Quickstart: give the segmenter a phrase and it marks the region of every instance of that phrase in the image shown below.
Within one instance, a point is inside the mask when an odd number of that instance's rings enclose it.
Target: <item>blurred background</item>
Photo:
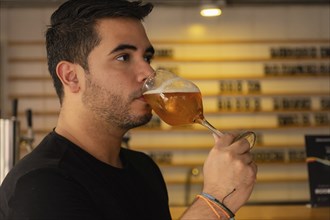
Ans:
[[[156,56],[152,64],[156,68],[167,68],[181,76],[194,81],[200,88],[203,94],[205,115],[208,120],[220,130],[234,132],[253,129],[257,134],[257,142],[252,151],[259,168],[258,181],[249,202],[250,205],[270,204],[274,205],[309,204],[310,196],[305,146],[305,135],[330,135],[330,8],[328,0],[238,0],[216,1],[186,0],[149,0],[156,5],[151,15],[146,18],[144,23],[150,39],[156,49]],[[20,122],[19,132],[22,137],[30,137],[29,141],[19,141],[19,157],[23,157],[31,147],[35,147],[45,135],[54,128],[58,116],[59,104],[47,68],[45,51],[44,36],[52,12],[64,1],[48,0],[0,0],[1,44],[0,77],[1,89],[0,101],[1,118],[10,118],[14,115]],[[155,115],[152,121],[143,127],[132,130],[127,136],[126,147],[148,153],[160,166],[168,186],[171,206],[184,206],[192,202],[195,196],[202,189],[202,164],[208,152],[213,145],[213,138],[210,132],[199,125],[172,127],[166,124]],[[221,8],[221,16],[205,17],[200,14],[200,10],[211,5]],[[28,119],[29,109],[32,114],[32,124]]]

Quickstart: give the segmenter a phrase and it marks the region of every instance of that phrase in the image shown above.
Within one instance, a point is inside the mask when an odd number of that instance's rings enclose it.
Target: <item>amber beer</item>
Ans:
[[[149,104],[159,117],[168,124],[173,126],[178,125],[183,125],[190,124],[194,123],[196,119],[203,118],[203,112],[202,97],[200,92],[188,92],[167,92],[163,93],[155,91],[149,91],[143,94],[144,97]]]

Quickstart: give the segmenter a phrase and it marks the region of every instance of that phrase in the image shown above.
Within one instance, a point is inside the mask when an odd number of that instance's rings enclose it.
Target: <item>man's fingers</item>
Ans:
[[[227,133],[222,136],[219,136],[215,134],[213,134],[214,139],[215,143],[215,146],[220,147],[225,147],[230,146],[233,141],[235,137],[235,135]]]
[[[236,153],[240,154],[244,154],[249,152],[250,150],[250,143],[244,138],[238,140],[233,143],[232,142],[232,147],[235,148]]]

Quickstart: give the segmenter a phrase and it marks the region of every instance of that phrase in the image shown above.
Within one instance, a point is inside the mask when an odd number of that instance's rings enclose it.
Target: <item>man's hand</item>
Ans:
[[[252,155],[250,152],[250,146],[247,140],[243,139],[232,143],[235,136],[230,134],[226,134],[221,137],[214,135],[215,145],[211,150],[204,164],[203,170],[204,176],[204,184],[203,191],[217,198],[219,201],[224,203],[234,214],[240,207],[244,205],[249,198],[251,194],[256,180],[257,168],[256,164],[252,161]]]

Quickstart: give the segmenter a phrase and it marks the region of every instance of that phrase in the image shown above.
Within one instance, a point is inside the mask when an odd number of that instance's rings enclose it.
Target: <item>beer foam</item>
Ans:
[[[158,88],[153,90],[149,90],[143,93],[146,94],[150,94],[169,93],[179,93],[177,92],[184,93],[199,93],[200,91],[198,87],[194,84],[191,82],[190,84],[186,83],[190,86],[188,87],[184,87],[170,88],[169,85],[174,84],[175,84],[175,81],[179,81],[178,82],[182,81],[182,79],[178,77],[175,77],[175,78],[168,80],[162,84],[162,86]]]

